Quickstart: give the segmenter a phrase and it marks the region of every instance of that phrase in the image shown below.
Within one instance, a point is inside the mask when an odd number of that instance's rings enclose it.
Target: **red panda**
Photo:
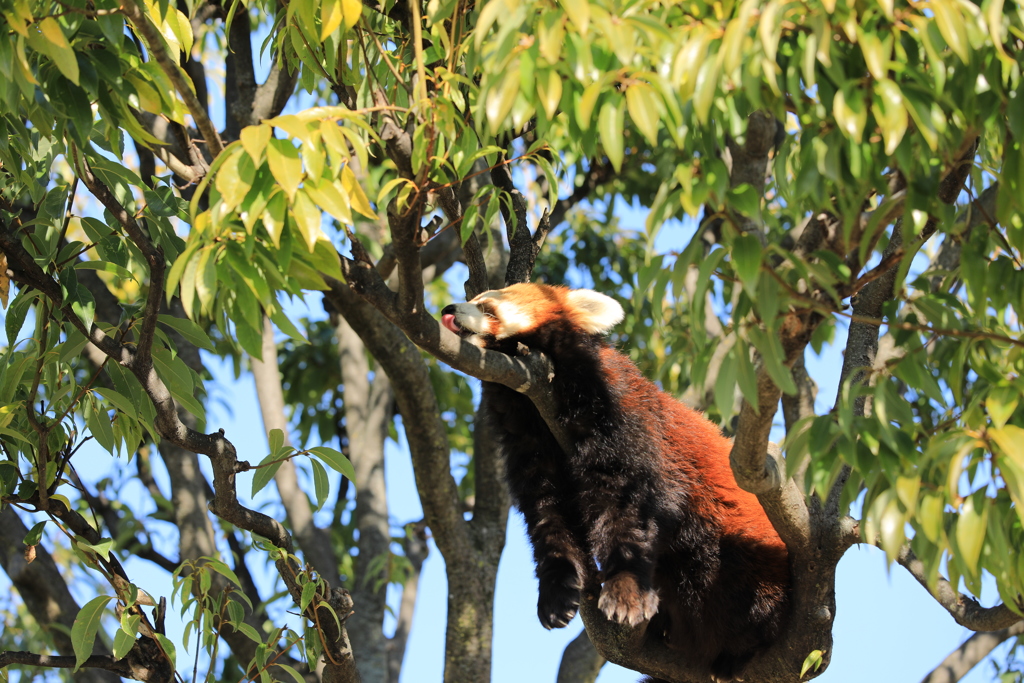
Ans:
[[[533,548],[539,585],[538,616],[545,628],[565,627],[577,612],[586,573],[596,560],[602,583],[598,606],[609,619],[634,626],[648,620],[647,637],[661,637],[688,663],[722,682],[737,678],[748,661],[778,636],[787,614],[790,572],[787,549],[754,496],[738,488],[729,465],[730,443],[712,423],[647,380],[627,358],[610,347],[602,336],[623,319],[623,309],[614,299],[591,291],[533,284],[518,284],[443,308],[441,324],[473,344],[513,355],[521,345],[546,354],[555,366],[553,384],[558,420],[573,443],[572,452],[563,453],[530,399],[500,384],[483,383],[480,415],[493,426],[504,460],[506,477],[514,503],[524,516]]]

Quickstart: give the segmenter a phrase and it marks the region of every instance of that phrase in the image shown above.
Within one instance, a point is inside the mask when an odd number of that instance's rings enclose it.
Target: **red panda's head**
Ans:
[[[486,291],[467,303],[450,305],[443,308],[441,322],[445,327],[478,346],[485,348],[497,348],[507,341],[529,337],[549,326],[567,326],[580,333],[591,335],[605,334],[624,318],[623,309],[614,299],[590,290],[571,290],[564,287],[535,284],[516,284],[503,289]]]

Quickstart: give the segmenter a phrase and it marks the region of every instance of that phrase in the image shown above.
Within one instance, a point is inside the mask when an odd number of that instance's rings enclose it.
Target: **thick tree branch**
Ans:
[[[567,645],[563,653],[557,676],[556,683],[595,683],[598,675],[606,660],[596,649],[584,628],[576,638]]]
[[[387,644],[389,676],[391,683],[397,683],[401,671],[407,644],[412,624],[418,592],[418,585],[423,564],[428,554],[425,523],[421,521],[415,524],[407,525],[407,536],[403,544],[405,555],[411,566],[411,571],[403,587],[394,634]]]
[[[868,383],[873,368],[879,366],[878,350],[880,324],[872,321],[881,321],[883,305],[895,296],[894,288],[899,269],[899,262],[892,264],[884,273],[868,282],[853,299],[853,321],[850,325],[837,399],[837,406],[847,382]],[[969,174],[977,142],[973,138],[959,157],[957,162],[945,175],[940,183],[938,198],[945,204],[954,204]],[[935,232],[939,221],[934,217],[930,217],[911,245],[905,248],[902,227],[902,219],[897,219],[889,243],[881,255],[884,263],[896,254],[904,254],[903,258],[911,258]],[[827,498],[826,507],[836,515],[841,494],[850,473],[850,466],[844,466]],[[870,415],[870,401],[865,393],[854,398],[854,414],[859,416]]]
[[[908,544],[901,549],[896,561],[907,570],[935,599],[943,608],[947,610],[957,623],[973,631],[992,632],[1007,628],[1020,621],[1021,617],[1002,604],[987,608],[983,607],[974,599],[960,593],[946,580],[940,577],[936,583],[934,592],[929,589],[927,572],[923,563],[915,555]]]
[[[922,683],[955,683],[963,678],[972,669],[986,657],[999,645],[1009,639],[1024,635],[1024,621],[1019,621],[1012,626],[995,632],[975,633],[956,650],[944,659],[939,666],[922,679]]]
[[[530,234],[527,218],[527,203],[525,198],[513,184],[510,163],[500,163],[491,169],[492,182],[505,195],[500,201],[500,209],[506,225],[506,231],[510,249],[510,257],[506,272],[506,285],[529,281],[536,260],[545,238],[551,227],[547,214],[541,219],[534,236]]]

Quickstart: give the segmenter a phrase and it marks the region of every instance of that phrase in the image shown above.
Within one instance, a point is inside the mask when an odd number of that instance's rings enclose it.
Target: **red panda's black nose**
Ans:
[[[450,314],[454,314],[456,309],[454,304],[450,304],[443,308],[441,312],[442,315]]]

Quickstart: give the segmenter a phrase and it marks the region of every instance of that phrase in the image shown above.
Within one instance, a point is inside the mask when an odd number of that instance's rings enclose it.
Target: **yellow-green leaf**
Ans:
[[[749,31],[750,17],[756,5],[759,4],[758,0],[745,0],[741,6],[735,18],[728,22],[722,41],[720,52],[723,56],[723,65],[727,76],[733,76],[740,67],[747,52],[744,48]]]
[[[588,130],[591,124],[594,109],[604,84],[603,80],[598,80],[587,86],[579,97],[576,103],[576,118],[577,124],[583,131]]]
[[[362,8],[362,3],[358,0],[340,0],[342,11],[344,24],[347,30],[355,26],[361,16]]]
[[[63,75],[69,80],[77,85],[79,81],[79,68],[74,51],[68,42],[58,22],[53,17],[45,17],[38,24],[42,35],[49,45],[46,52],[53,60]]]
[[[600,138],[605,151],[616,172],[620,171],[624,156],[624,143],[623,128],[624,120],[623,109],[615,100],[609,100],[602,105],[598,122]]]
[[[252,159],[255,164],[259,164],[263,153],[271,137],[271,128],[267,125],[258,125],[256,126],[248,126],[242,129],[240,133],[240,138],[242,146]]]
[[[216,175],[215,186],[221,195],[222,201],[228,209],[232,210],[239,205],[246,195],[251,187],[251,182],[242,177],[239,160],[242,158],[243,150],[236,146],[229,153],[229,157],[221,167]]]
[[[270,139],[267,148],[267,161],[272,173],[289,199],[292,200],[302,180],[303,174],[302,164],[297,150],[288,140]]]
[[[639,130],[652,145],[656,145],[657,141],[661,112],[661,106],[657,92],[648,83],[636,82],[627,87],[625,96],[627,108],[631,118]]]
[[[341,171],[341,177],[342,187],[346,193],[352,209],[373,220],[378,218],[371,206],[366,195],[357,180],[355,175],[350,166],[346,164]]]
[[[343,9],[341,0],[322,0],[321,5],[321,25],[320,40],[323,41],[329,36],[341,25],[343,18]]]
[[[268,201],[265,209],[262,215],[263,220],[263,224],[275,246],[280,248],[280,238],[283,231],[287,202],[284,192],[277,191],[272,194]]]
[[[762,10],[758,25],[758,34],[764,53],[770,61],[774,62],[776,59],[778,43],[781,36],[780,10],[782,6],[781,0],[771,0]]]
[[[306,192],[302,191],[297,193],[292,204],[292,216],[299,231],[303,237],[310,252],[314,251],[317,240],[321,234],[321,222],[322,216],[316,205]]]
[[[987,504],[983,504],[980,511],[975,507],[975,496],[970,496],[965,500],[957,520],[955,536],[961,559],[966,567],[973,573],[977,573],[978,569],[977,565],[979,560],[987,526],[988,510]]]
[[[802,679],[808,671],[812,669],[816,671],[819,669],[823,661],[824,651],[817,649],[810,652],[805,659],[801,667],[800,678]]]
[[[560,0],[561,5],[575,26],[576,30],[582,35],[586,35],[590,17],[590,6],[588,0]]]
[[[1024,468],[1024,429],[1013,425],[1006,425],[1000,428],[988,430],[988,435],[996,442],[1003,454],[1011,459],[1019,468]]]
[[[348,199],[336,185],[330,182],[324,182],[317,185],[306,183],[303,188],[320,207],[343,224],[350,225],[354,223]]]
[[[720,60],[714,55],[708,55],[706,60],[699,68],[694,86],[693,95],[694,110],[698,119],[702,124],[707,122],[714,96],[717,91],[720,68]]]
[[[501,127],[512,108],[520,87],[520,74],[518,66],[507,71],[500,85],[491,88],[486,97],[485,112],[487,119],[489,130],[492,135],[496,134]]]
[[[902,502],[908,513],[912,515],[916,510],[921,481],[919,476],[898,476],[895,486],[898,498]]]
[[[925,494],[920,503],[917,518],[918,523],[926,538],[933,543],[938,543],[943,531],[943,513],[945,506],[944,497],[938,493],[930,492]]]
[[[954,0],[932,0],[929,4],[934,14],[934,19],[943,38],[952,50],[965,64],[969,63],[968,40],[966,29],[966,23],[960,10]]]
[[[876,34],[858,25],[856,30],[859,45],[869,72],[875,79],[881,79],[886,77],[889,57],[893,43],[888,39],[884,40],[879,38]]]
[[[565,36],[565,20],[559,12],[549,11],[544,13],[537,31],[540,55],[551,65],[555,65],[559,63]]]
[[[1020,395],[1019,391],[1013,387],[1005,386],[1003,387],[994,387],[986,398],[985,407],[994,425],[998,429],[1003,428],[1018,406]],[[1024,455],[1024,441],[1018,441],[1017,445]],[[1024,437],[1024,430],[1011,426],[1009,429],[1021,432],[1020,436]],[[1024,466],[1024,459],[1020,462]]]
[[[545,74],[537,78],[537,90],[540,101],[545,113],[550,120],[557,113],[563,90],[561,77],[555,69],[548,69]]]
[[[907,129],[909,119],[902,92],[897,84],[888,78],[883,78],[875,83],[875,101],[872,106],[872,111],[879,126],[885,145],[885,154],[893,154],[903,137]]]
[[[867,111],[863,101],[863,95],[857,88],[848,88],[849,94],[842,89],[836,93],[833,103],[833,111],[836,122],[844,134],[853,141],[860,144],[867,118]]]

